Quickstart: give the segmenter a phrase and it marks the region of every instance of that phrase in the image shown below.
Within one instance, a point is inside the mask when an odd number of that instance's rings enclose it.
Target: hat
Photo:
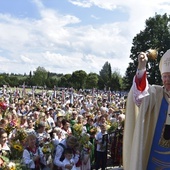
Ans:
[[[63,117],[65,115],[60,111],[57,113],[57,117]]]
[[[162,57],[160,61],[159,67],[161,74],[165,73],[166,72],[170,72],[170,49],[166,51]]]

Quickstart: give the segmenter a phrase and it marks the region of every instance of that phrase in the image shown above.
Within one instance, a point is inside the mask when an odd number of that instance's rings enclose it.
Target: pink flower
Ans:
[[[0,107],[4,112],[7,108],[7,103],[3,102],[0,102]]]

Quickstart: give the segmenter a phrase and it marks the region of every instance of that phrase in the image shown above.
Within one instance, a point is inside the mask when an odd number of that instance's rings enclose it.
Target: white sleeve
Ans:
[[[64,148],[62,146],[58,145],[57,144],[56,151],[54,159],[54,164],[60,167],[64,167],[64,165],[62,161],[60,161],[60,157],[61,158],[63,151],[64,153]]]
[[[146,86],[144,90],[143,91],[139,91],[137,88],[135,81],[135,77],[134,76],[132,88],[133,90],[133,99],[137,106],[140,106],[141,102],[142,104],[142,99],[150,94],[148,92],[149,87],[147,79],[146,80]]]
[[[72,159],[75,165],[79,160],[80,155],[79,154],[75,154]]]
[[[141,70],[137,69],[136,74],[137,78],[140,78],[138,79],[142,78],[146,70],[147,69],[143,69]]]
[[[25,164],[30,168],[34,168],[35,166],[34,162],[30,155],[29,151],[26,149],[24,149],[23,154],[23,160],[24,164]]]

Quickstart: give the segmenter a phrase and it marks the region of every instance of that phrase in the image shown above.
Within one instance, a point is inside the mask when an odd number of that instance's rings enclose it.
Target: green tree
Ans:
[[[100,72],[99,73],[99,81],[98,85],[100,89],[107,88],[111,86],[111,76],[112,74],[111,67],[110,63],[106,62],[103,66]]]
[[[111,78],[111,87],[110,85],[111,90],[118,91],[120,91],[122,88],[122,77],[119,72],[115,71],[114,71]]]
[[[98,82],[98,75],[95,73],[90,73],[87,75],[86,82],[86,88],[88,89],[97,88]]]
[[[30,70],[29,77],[30,78],[32,78],[32,72]]]
[[[170,17],[166,15],[168,14],[161,15],[155,14],[155,16],[154,17],[150,17],[145,23],[146,24],[145,29],[135,36],[133,40],[133,45],[131,49],[131,53],[130,58],[134,61],[130,63],[129,64],[124,79],[124,83],[126,83],[126,87],[129,89],[131,87],[133,78],[136,72],[137,64],[138,64],[137,57],[138,53],[142,51],[146,51],[151,48],[154,49],[158,49],[158,54],[157,60],[148,59],[147,71],[148,75],[148,80],[150,84],[160,84],[161,80],[161,78],[159,70],[159,62],[161,58],[163,53],[170,47],[170,36],[169,25]]]
[[[84,89],[87,76],[87,73],[86,72],[82,70],[78,70],[78,71],[73,72],[71,77],[71,81],[74,88],[79,90],[80,89]]]
[[[48,72],[44,69],[46,68],[42,67],[39,66],[36,70],[35,72],[34,70],[33,79],[32,77],[33,81],[33,84],[39,86],[44,86],[45,84],[46,78],[47,80]]]
[[[60,80],[59,86],[62,87],[68,87],[66,88],[71,87],[72,87],[71,80],[72,75],[70,74],[66,74],[62,76]]]

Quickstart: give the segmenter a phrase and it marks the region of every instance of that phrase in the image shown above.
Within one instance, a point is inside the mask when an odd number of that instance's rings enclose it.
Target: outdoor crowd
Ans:
[[[90,90],[87,92],[81,90],[79,91],[72,89],[55,90],[50,93],[46,90],[42,90],[42,92],[36,92],[36,90],[32,93],[26,91],[26,89],[21,90],[4,87],[0,98],[0,169],[19,170],[19,169],[46,170],[90,170],[93,168],[97,170],[101,168],[103,170],[107,167],[107,156],[109,151],[112,158],[113,165],[122,166],[122,153],[123,131],[125,116],[125,109],[126,99],[124,94],[107,91]]]

